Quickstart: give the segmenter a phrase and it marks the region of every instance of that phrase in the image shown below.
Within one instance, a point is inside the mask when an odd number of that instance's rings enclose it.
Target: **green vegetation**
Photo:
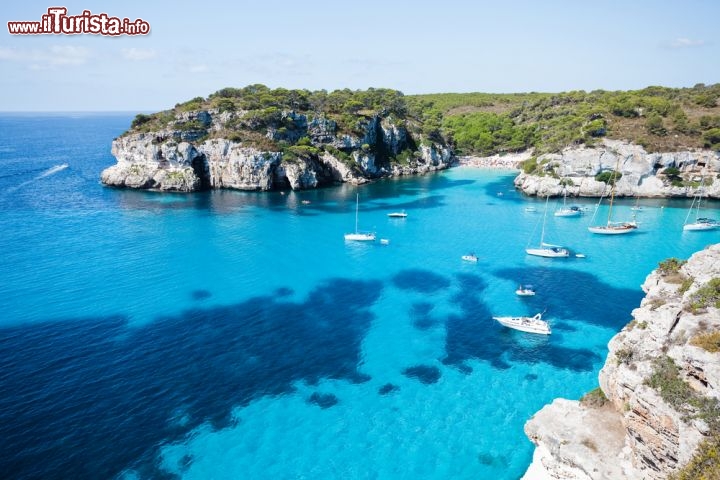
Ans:
[[[705,309],[709,307],[720,308],[720,278],[713,278],[695,291],[689,298],[689,310],[694,313]]]
[[[590,407],[597,408],[604,406],[608,401],[608,400],[601,388],[597,387],[584,395],[584,396],[580,398],[580,404],[584,406]]]
[[[555,152],[572,145],[592,145],[604,137],[628,140],[642,145],[650,151],[671,151],[690,148],[711,148],[720,150],[720,84],[710,85],[699,84],[691,88],[650,87],[632,91],[574,91],[559,93],[522,93],[518,94],[454,93],[405,96],[402,92],[390,89],[315,91],[279,88],[273,89],[256,84],[240,88],[223,88],[205,98],[197,97],[176,105],[173,109],[148,115],[140,114],[132,122],[130,133],[157,131],[170,128],[178,115],[207,110],[223,113],[227,122],[221,130],[208,132],[209,138],[221,136],[279,152],[297,143],[299,123],[295,115],[306,115],[308,122],[321,119],[332,126],[332,133],[364,136],[370,119],[380,117],[409,132],[420,145],[433,142],[451,145],[458,154],[492,155],[535,148],[536,154]],[[528,162],[522,167],[526,171],[540,172],[537,162]],[[400,161],[407,162],[418,148],[414,143]],[[369,149],[382,156],[383,152],[371,144]],[[190,128],[193,116],[180,128]]]
[[[622,173],[615,171],[605,171],[596,175],[595,178],[596,181],[601,182],[608,184],[613,185],[622,177]]]
[[[664,356],[653,361],[653,373],[644,383],[657,390],[663,399],[676,410],[682,414],[685,421],[699,419],[705,422],[709,429],[709,438],[700,445],[692,460],[685,466],[669,478],[676,480],[715,479],[720,478],[720,404],[716,399],[703,396],[697,393],[681,378],[679,369],[670,357]]]
[[[628,348],[624,349],[620,349],[615,352],[615,356],[617,364],[629,364],[632,359],[634,355],[634,351]]]
[[[440,119],[442,133],[449,137],[459,152],[469,154],[486,154],[517,150],[526,146],[534,147],[537,153],[556,152],[569,145],[592,144],[599,137],[625,139],[642,145],[650,151],[670,151],[686,148],[702,147],[720,149],[720,108],[717,103],[720,96],[720,84],[708,85],[699,84],[691,88],[678,89],[659,87],[649,87],[641,90],[612,92],[600,90],[590,92],[578,91],[559,93],[488,94],[484,93],[418,95],[407,97],[412,110],[421,113],[420,118]]]
[[[685,261],[672,257],[660,262],[658,267],[658,271],[662,276],[666,276],[672,274],[677,274],[682,266],[687,262]]]
[[[683,295],[690,289],[694,282],[694,278],[692,277],[688,277],[683,279],[677,292]]]

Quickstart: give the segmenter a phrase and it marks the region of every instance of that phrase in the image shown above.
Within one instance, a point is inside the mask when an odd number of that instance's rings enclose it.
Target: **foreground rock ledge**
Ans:
[[[689,344],[689,340],[699,333],[720,331],[720,310],[711,306],[694,314],[686,311],[692,294],[711,279],[720,277],[720,243],[693,255],[680,270],[681,277],[695,279],[689,289],[682,294],[677,278],[663,277],[656,271],[648,276],[642,287],[646,294],[641,306],[633,311],[634,320],[609,341],[609,354],[599,376],[600,387],[609,401],[601,409],[585,406],[576,401],[557,399],[539,411],[525,425],[525,433],[536,446],[533,462],[523,480],[563,479],[568,480],[619,480],[664,479],[690,461],[700,442],[707,438],[708,430],[703,421],[684,419],[682,414],[664,401],[658,392],[644,383],[653,371],[653,360],[668,355],[679,368],[681,378],[689,384],[696,394],[716,399],[720,398],[720,355]]]

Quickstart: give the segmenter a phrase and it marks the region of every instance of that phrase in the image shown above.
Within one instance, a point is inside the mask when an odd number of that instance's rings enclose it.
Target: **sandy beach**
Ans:
[[[458,157],[458,165],[479,168],[511,170],[519,170],[521,163],[528,159],[532,156],[532,150],[520,153],[510,153],[502,155],[495,155],[487,157],[469,156],[462,156]]]

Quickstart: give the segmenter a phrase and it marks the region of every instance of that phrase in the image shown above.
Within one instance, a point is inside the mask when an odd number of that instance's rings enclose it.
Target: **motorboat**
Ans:
[[[391,218],[405,218],[408,216],[406,212],[404,210],[400,212],[394,212],[388,213],[388,215],[387,216]]]
[[[513,317],[509,316],[499,317],[494,317],[492,318],[504,326],[527,333],[531,333],[549,335],[552,333],[548,322],[542,320],[542,313],[539,313],[532,317],[523,316]]]
[[[521,296],[534,296],[537,294],[536,293],[532,285],[521,285],[515,291],[516,295]]]

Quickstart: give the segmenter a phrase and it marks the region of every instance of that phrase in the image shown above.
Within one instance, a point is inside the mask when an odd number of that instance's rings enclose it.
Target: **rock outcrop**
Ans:
[[[617,181],[615,196],[664,197],[694,197],[702,184],[706,196],[720,199],[720,157],[717,152],[706,150],[665,153],[648,153],[640,146],[606,138],[600,146],[591,148],[583,147],[570,147],[557,154],[547,154],[537,157],[535,171],[519,174],[513,183],[527,195],[558,196],[565,194],[572,196],[598,197],[609,194],[610,188],[606,183],[595,180],[596,175],[608,171],[617,171],[623,174]],[[676,177],[663,174],[668,167],[679,171]]]
[[[211,110],[177,113],[161,130],[149,132],[130,132],[112,141],[112,152],[118,163],[102,171],[101,180],[107,186],[187,192],[208,189],[271,190],[289,188],[294,190],[314,188],[344,182],[358,184],[382,177],[424,173],[448,168],[455,160],[452,150],[446,145],[413,137],[404,124],[378,115],[359,122],[359,134],[340,133],[336,122],[319,115],[312,117],[291,111],[280,112],[275,126],[264,126],[245,112],[222,112]],[[232,137],[229,126],[245,122],[245,131],[255,135],[253,143]],[[284,149],[259,148],[254,129],[264,129],[264,138],[276,145],[285,145]],[[307,140],[301,147],[293,145],[303,138]]]
[[[599,375],[599,384],[608,402],[602,407],[588,406],[580,402],[560,399],[545,407],[526,423],[525,432],[536,446],[533,463],[524,478],[528,480],[549,479],[660,480],[687,464],[696,452],[699,444],[709,436],[711,429],[703,417],[699,404],[715,405],[720,396],[720,353],[712,353],[697,345],[704,334],[720,333],[720,314],[716,298],[708,303],[698,300],[714,279],[720,279],[720,243],[695,254],[676,272],[663,272],[659,269],[648,276],[642,287],[647,294],[640,307],[633,311],[634,320],[610,341],[607,360]],[[686,389],[683,397],[676,393],[673,398],[651,379],[657,377],[662,365],[667,367],[663,381]]]

